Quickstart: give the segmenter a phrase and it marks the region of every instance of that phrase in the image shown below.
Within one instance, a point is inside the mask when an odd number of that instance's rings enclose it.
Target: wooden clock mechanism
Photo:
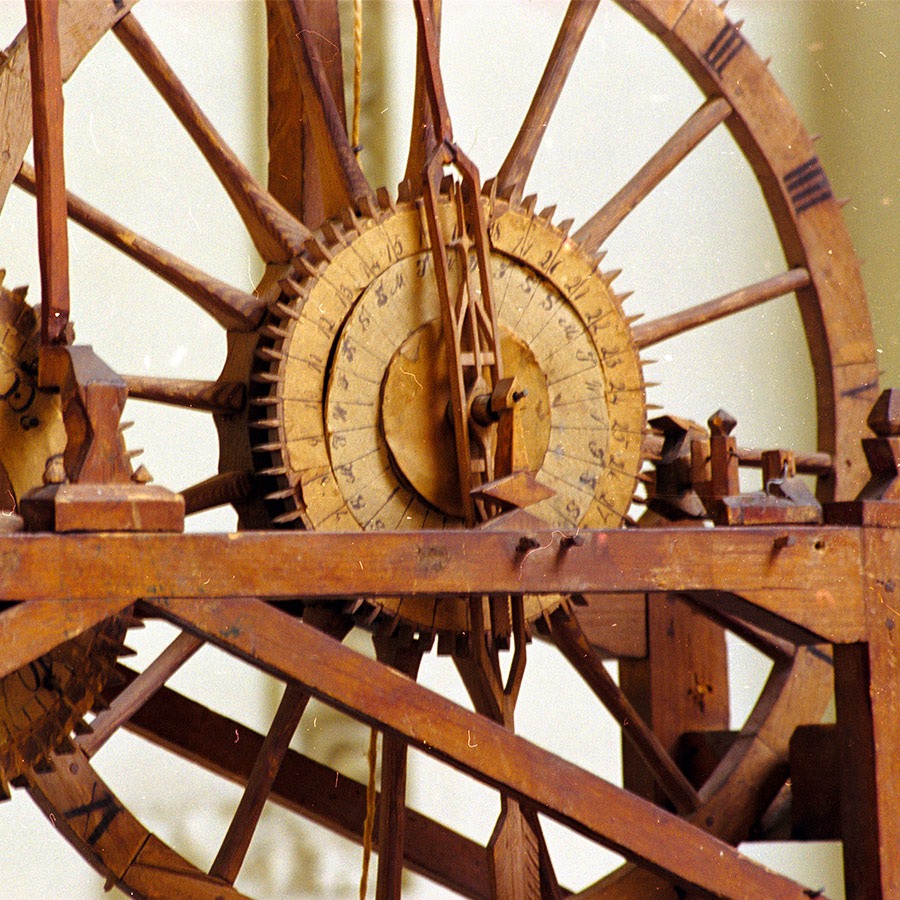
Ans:
[[[417,0],[417,90],[406,178],[396,193],[369,185],[347,133],[340,62],[315,53],[316,34],[340,43],[336,2],[268,2],[270,183],[263,187],[222,140],[139,23],[129,0],[27,3],[28,26],[0,67],[5,125],[0,180],[37,194],[43,302],[34,310],[17,289],[0,292],[3,533],[0,538],[0,789],[24,788],[108,883],[144,900],[222,900],[246,896],[234,886],[265,802],[272,801],[377,850],[376,897],[399,898],[405,867],[468,898],[564,898],[541,827],[549,818],[622,855],[628,862],[576,896],[583,898],[808,898],[813,892],[747,859],[735,847],[752,836],[797,834],[842,839],[847,898],[900,898],[900,746],[895,537],[900,400],[878,388],[875,348],[856,260],[813,142],[741,31],[712,0],[618,0],[677,59],[703,92],[704,102],[612,198],[575,231],[524,191],[543,134],[598,2],[571,2],[523,125],[499,171],[488,179],[454,141],[438,60],[440,2]],[[169,254],[66,191],[62,168],[61,82],[111,29],[196,143],[237,208],[267,269],[253,294],[228,286]],[[728,128],[753,170],[784,251],[785,271],[714,299],[641,322],[626,312],[601,249],[622,220],[717,127]],[[788,293],[796,295],[815,376],[818,445],[815,451],[741,447],[724,410],[700,425],[669,410],[648,414],[641,353],[664,340]],[[66,219],[71,217],[181,290],[223,326],[229,352],[216,382],[120,376],[70,335]],[[151,832],[92,767],[92,757],[121,728],[244,786],[242,797],[208,872]],[[568,762],[515,734],[514,711],[532,639],[553,643],[621,726],[624,788]],[[150,483],[144,467],[133,469],[119,422],[126,395],[209,411],[220,434],[220,473],[178,494]],[[167,679],[206,641],[283,681],[285,690],[269,731],[232,741],[233,721],[166,686]],[[407,748],[412,747],[498,791],[500,816],[485,846],[405,806]],[[311,696],[383,733],[379,797],[288,746]],[[731,631],[771,659],[770,675],[743,727],[729,731],[725,633]],[[140,673],[121,663],[127,630],[155,617],[179,627],[176,640]],[[455,705],[414,680],[427,651],[450,657],[473,706]],[[240,529],[232,535],[183,533],[184,515],[226,503],[238,509]],[[372,632],[375,659],[341,644],[354,627]],[[762,469],[762,489],[741,493],[739,467]],[[22,162],[32,135],[32,107],[35,169]],[[818,724],[834,697],[836,724]],[[602,666],[617,657],[619,682]]]

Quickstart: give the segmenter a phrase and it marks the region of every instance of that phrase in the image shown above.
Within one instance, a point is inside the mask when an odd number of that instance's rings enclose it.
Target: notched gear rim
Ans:
[[[394,202],[384,187],[377,192],[377,203],[361,200],[359,214],[347,208],[338,220],[325,223],[306,244],[306,251],[292,262],[290,272],[279,280],[280,295],[269,305],[269,313],[261,326],[249,378],[249,441],[256,478],[272,527],[313,529],[315,525],[304,502],[299,479],[292,473],[283,452],[286,441],[280,391],[283,383],[284,360],[283,343],[290,338],[289,321],[297,317],[297,301],[303,303],[336,256],[360,237],[398,213],[417,208],[409,183],[400,186],[398,202]],[[631,334],[631,318],[621,308],[629,294],[617,294],[610,285],[620,271],[603,272],[599,266],[606,252],[589,253],[567,235],[571,221],[553,225],[554,206],[535,214],[535,196],[521,199],[521,190],[516,187],[501,198],[484,191],[489,231],[493,220],[509,212],[529,217],[557,240],[560,251],[564,246],[589,266],[589,277],[602,280],[617,313],[617,327],[621,329],[635,363],[635,383],[626,390],[639,394],[639,425],[629,432],[631,442],[629,468],[608,467],[628,480],[627,500],[616,513],[616,524],[631,524],[626,513],[638,483],[643,462],[642,441],[646,426],[646,393],[641,360]],[[345,611],[367,626],[415,641],[446,630],[459,634],[460,628],[443,629],[429,624],[420,617],[409,618],[399,611],[397,597],[349,601]],[[336,326],[324,368],[323,412],[329,376],[343,329],[368,285],[349,299],[342,319]],[[555,287],[556,283],[535,262],[513,253],[514,262]],[[531,609],[530,620],[544,618],[563,599],[558,597]],[[595,344],[605,378],[608,374],[600,334],[595,333],[585,320],[585,327]],[[576,315],[584,321],[584,313],[561,291]],[[588,527],[610,527],[591,522]]]
[[[21,779],[29,770],[47,768],[51,754],[70,751],[72,733],[86,730],[83,716],[96,705],[102,691],[113,675],[116,659],[122,652],[130,616],[123,614],[109,619],[58,646],[22,667],[0,678],[0,795],[7,794],[10,781]],[[37,311],[26,302],[27,288],[5,289],[2,285],[3,275],[0,271],[0,320],[6,352],[21,374],[29,374],[23,355],[34,356],[38,327]],[[46,444],[33,445],[34,452],[45,453]],[[42,471],[45,460],[38,460],[32,471]],[[54,427],[63,428],[59,408],[54,411],[60,420]],[[6,473],[0,463],[0,475]]]

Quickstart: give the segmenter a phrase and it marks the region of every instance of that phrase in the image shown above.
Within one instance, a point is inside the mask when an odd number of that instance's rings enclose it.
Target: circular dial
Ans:
[[[294,284],[296,296],[280,305],[278,320],[269,331],[278,338],[260,349],[260,363],[278,389],[269,404],[257,405],[252,437],[258,452],[268,454],[281,479],[268,498],[276,520],[292,520],[320,530],[438,528],[462,526],[451,426],[446,412],[449,392],[433,263],[418,207],[402,203],[378,221],[367,222],[336,240],[320,270]],[[528,394],[519,404],[529,466],[554,494],[528,509],[554,526],[618,527],[627,512],[641,460],[641,437],[644,425],[644,389],[640,361],[618,299],[594,260],[549,221],[501,201],[487,202],[490,227],[491,269],[506,373],[515,376]],[[452,233],[450,203],[443,203],[448,235]],[[458,279],[456,254],[449,254],[451,278]]]

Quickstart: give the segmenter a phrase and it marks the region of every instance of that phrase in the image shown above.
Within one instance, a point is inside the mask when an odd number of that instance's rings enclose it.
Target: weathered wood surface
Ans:
[[[29,36],[37,209],[38,250],[41,282],[41,345],[68,343],[69,310],[68,245],[63,146],[63,104],[58,0],[26,4],[27,28]]]
[[[0,678],[26,665],[65,641],[75,637],[125,608],[131,601],[127,599],[108,600],[92,600],[76,603],[60,603],[56,601],[39,599],[22,604],[17,604],[0,613]]]
[[[517,550],[522,534],[497,532],[341,533],[274,534],[249,532],[226,535],[82,535],[12,534],[0,538],[0,600],[183,597],[202,599],[249,595],[266,598],[379,596],[424,594],[450,596],[472,593],[581,593],[715,590],[735,593],[772,614],[766,622],[777,630],[779,621],[792,622],[831,641],[862,640],[865,632],[860,534],[856,529],[794,527],[774,529],[672,529],[583,532],[583,545],[560,548],[561,532],[530,535],[545,549],[524,554]],[[73,570],[81,573],[76,582],[68,576]]]
[[[415,747],[520,800],[533,804],[546,815],[707,897],[806,899],[803,887],[750,862],[729,845],[669,813],[525,741],[502,727],[437,695],[392,670],[355,653],[300,622],[273,614],[270,606],[255,600],[199,604],[191,601],[171,600],[158,604],[159,613],[279,676],[301,682],[313,695],[363,721],[404,738]]]

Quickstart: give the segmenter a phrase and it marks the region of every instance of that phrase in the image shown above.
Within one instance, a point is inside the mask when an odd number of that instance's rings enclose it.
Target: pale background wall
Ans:
[[[900,3],[750,1],[728,7],[760,55],[774,55],[773,69],[811,130],[826,133],[818,147],[838,195],[854,196],[845,214],[863,258],[887,381],[900,384],[900,349],[893,321],[898,306],[898,196]],[[67,176],[71,190],[225,281],[251,289],[260,270],[235,214],[193,147],[115,40],[108,36],[74,76],[66,90]],[[611,4],[602,5],[548,135],[531,183],[542,206],[557,201],[560,217],[582,220],[614,192],[698,105],[700,96],[671,60]],[[672,303],[702,300],[782,270],[783,262],[754,185],[728,137],[718,132],[613,236],[608,263],[624,270],[617,287],[636,290],[629,310],[658,312]],[[797,317],[786,298],[693,336],[662,345],[650,377],[663,383],[649,398],[672,411],[702,420],[720,404],[737,414],[742,442],[812,447],[811,381]],[[488,176],[499,164],[527,105],[564,8],[561,0],[445,0],[444,71],[456,138]],[[219,328],[176,293],[73,226],[71,234],[73,316],[79,340],[90,344],[119,371],[213,378],[225,357]],[[144,0],[137,9],[142,22],[232,147],[264,178],[265,64],[261,53],[262,5],[228,0]],[[179,841],[193,861],[208,867],[237,798],[237,791],[126,738],[98,757],[98,767],[163,838]],[[411,102],[413,15],[407,3],[369,1],[367,12],[367,88],[363,159],[376,183],[395,185],[402,171]],[[251,895],[284,898],[357,896],[360,851],[275,811],[261,825],[239,885]],[[519,729],[544,745],[617,780],[616,734],[583,688],[546,648],[535,645],[520,704]],[[101,896],[102,885],[20,793],[0,809],[0,900],[55,897],[85,900]],[[125,416],[138,421],[128,436],[159,483],[179,489],[214,472],[217,449],[214,431],[206,416],[134,403]],[[272,686],[212,652],[200,654],[173,682],[259,730],[265,728],[278,696]],[[491,793],[435,764],[416,758],[409,800],[483,841],[497,812]],[[367,733],[319,706],[304,718],[295,744],[364,779]],[[0,219],[0,262],[12,284],[38,285],[33,200],[13,192]],[[547,826],[561,882],[575,888],[591,883],[614,858],[559,828]],[[838,898],[839,856],[833,847],[783,847],[767,861]],[[750,708],[761,677],[758,666],[735,646],[740,666],[733,685],[736,721]],[[421,680],[463,700],[448,662],[429,657]],[[18,0],[0,1],[0,42],[7,44],[24,17]],[[233,515],[217,510],[191,520],[190,528],[216,530],[233,528]],[[149,628],[133,640],[143,664],[168,634]],[[441,896],[421,884],[417,896]]]

